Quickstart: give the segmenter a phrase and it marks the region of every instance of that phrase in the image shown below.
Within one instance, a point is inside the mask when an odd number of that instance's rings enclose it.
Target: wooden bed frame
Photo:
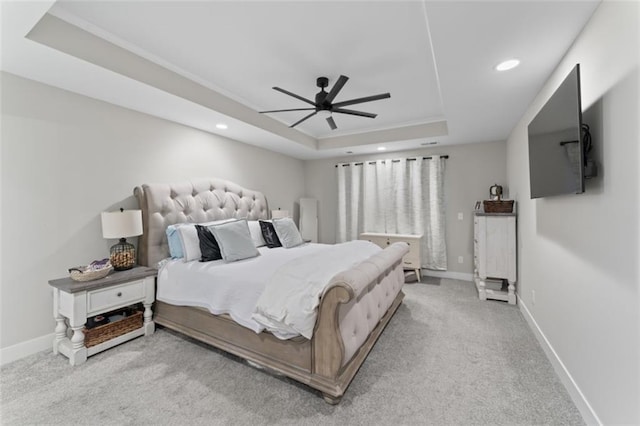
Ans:
[[[406,244],[396,243],[356,266],[333,277],[321,298],[313,337],[309,340],[301,336],[290,340],[281,340],[266,331],[258,334],[236,323],[226,315],[214,315],[202,308],[173,305],[157,301],[154,314],[156,323],[285,375],[320,391],[328,403],[337,404],[370,351],[402,301],[404,295],[401,290],[404,279],[402,259],[409,249]],[[268,207],[264,194],[242,188],[230,182],[218,179],[205,179],[197,181],[172,185],[166,184],[144,185],[133,190],[142,211],[144,233],[139,242],[139,264],[156,267],[157,262],[169,256],[165,228],[171,224],[186,222],[202,222],[232,217],[254,220],[268,218]]]

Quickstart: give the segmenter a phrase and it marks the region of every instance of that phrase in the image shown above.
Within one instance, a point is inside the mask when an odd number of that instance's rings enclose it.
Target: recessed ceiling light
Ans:
[[[495,68],[498,71],[504,71],[512,69],[516,67],[521,63],[518,59],[510,59],[502,62],[498,64]]]
[[[229,127],[225,124],[224,123],[220,123],[216,124],[216,126],[217,129],[221,129],[223,130],[228,128]]]
[[[385,151],[386,149],[386,147],[382,146],[381,146],[376,149],[379,151]]]
[[[354,152],[352,151],[346,151],[346,154],[351,154]]]
[[[420,144],[423,146],[434,145],[438,144],[438,141],[432,141],[430,142],[424,142]]]

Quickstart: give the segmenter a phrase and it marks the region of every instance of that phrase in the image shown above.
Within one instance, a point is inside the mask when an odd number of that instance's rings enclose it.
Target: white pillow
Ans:
[[[259,252],[255,246],[249,230],[248,222],[245,219],[235,221],[221,224],[215,224],[207,227],[213,234],[220,248],[222,257],[225,262],[231,262],[254,257],[259,255]]]
[[[275,231],[281,243],[284,248],[289,248],[297,246],[303,243],[303,240],[294,222],[291,218],[287,217],[285,218],[277,219],[273,219],[272,222],[274,226]]]
[[[249,230],[255,247],[261,247],[266,245],[259,222],[257,220],[253,221],[248,221]]]
[[[187,225],[178,227],[177,231],[180,237],[182,243],[183,255],[184,253],[183,261],[186,262],[200,259],[202,255],[200,248],[200,244],[195,224],[187,224]],[[237,219],[232,218],[230,219],[226,219],[202,223],[199,225],[207,226],[235,221]]]

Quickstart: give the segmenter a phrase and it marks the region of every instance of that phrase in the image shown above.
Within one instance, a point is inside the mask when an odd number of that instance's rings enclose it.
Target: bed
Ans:
[[[154,314],[156,323],[218,348],[298,381],[321,392],[326,403],[337,404],[375,343],[401,303],[404,296],[401,290],[404,282],[402,259],[409,247],[403,243],[397,243],[377,252],[358,264],[333,276],[323,291],[317,310],[317,319],[310,339],[300,336],[284,340],[266,331],[258,333],[234,321],[229,314],[214,315],[203,307],[178,305],[157,300]],[[242,218],[250,220],[268,219],[269,211],[266,197],[262,193],[243,188],[229,181],[213,178],[173,184],[147,184],[133,189],[143,215],[143,234],[139,240],[138,261],[141,265],[155,267],[170,254],[165,230],[168,226],[180,223],[199,223],[230,218]],[[159,276],[158,287],[163,286]]]

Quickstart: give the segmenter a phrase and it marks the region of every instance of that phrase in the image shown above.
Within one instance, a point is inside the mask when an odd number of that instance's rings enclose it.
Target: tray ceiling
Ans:
[[[504,140],[596,8],[598,1],[437,2],[407,1],[244,1],[176,2],[168,1],[2,2],[3,70],[129,108],[301,158],[317,158],[374,151],[382,142],[391,150],[413,149],[429,142],[448,144]],[[376,119],[333,114],[338,129],[332,131],[322,117],[313,117],[293,129],[287,127],[306,115],[306,111],[260,114],[262,110],[302,108],[309,105],[271,89],[274,85],[311,99],[317,94],[316,77],[327,76],[330,88],[341,73],[350,78],[335,101],[389,92],[392,98],[356,105],[349,108],[378,114]],[[521,59],[519,68],[501,73],[494,70],[496,64],[512,56]],[[225,122],[227,130],[218,130],[214,124]]]

